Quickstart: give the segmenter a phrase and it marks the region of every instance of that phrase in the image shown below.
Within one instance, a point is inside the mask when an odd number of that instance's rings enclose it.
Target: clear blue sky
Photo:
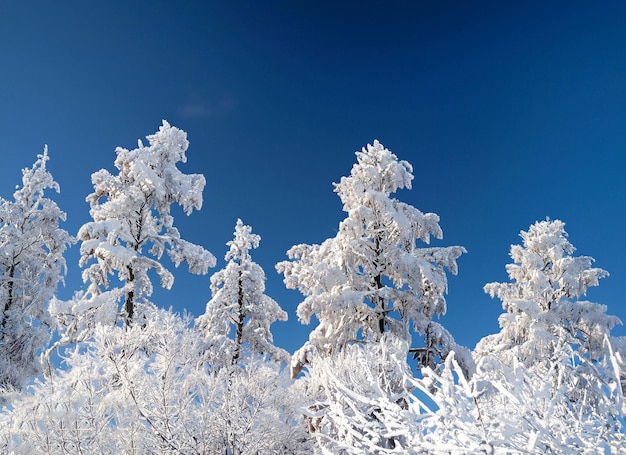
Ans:
[[[414,188],[396,196],[422,210],[439,214],[445,239],[439,245],[464,245],[469,252],[459,260],[459,275],[449,280],[448,315],[442,320],[460,343],[472,348],[482,336],[496,332],[501,306],[481,291],[485,282],[506,280],[509,246],[519,242],[518,232],[547,217],[562,219],[579,254],[591,256],[612,275],[588,293],[589,300],[607,304],[610,312],[626,320],[626,163],[626,1],[382,1],[378,2],[222,1],[0,1],[0,196],[9,197],[21,177],[20,168],[30,167],[46,143],[50,148],[49,168],[62,187],[56,202],[69,214],[65,227],[73,234],[90,219],[85,198],[92,190],[90,174],[104,167],[113,171],[116,145],[134,149],[138,139],[156,131],[163,119],[188,132],[190,145],[183,171],[204,173],[207,180],[204,208],[187,218],[178,210],[176,221],[183,237],[204,246],[217,256],[219,269],[238,216],[263,238],[253,257],[266,270],[268,293],[289,313],[290,322],[274,324],[275,343],[291,351],[302,345],[312,327],[300,326],[294,312],[301,299],[299,292],[286,290],[274,266],[294,243],[318,243],[334,235],[344,214],[331,184],[350,172],[356,150],[376,139],[414,166]],[[181,268],[172,291],[154,294],[158,305],[199,315],[210,297],[209,278],[190,276]],[[68,256],[69,267],[65,297],[81,286],[77,245]]]

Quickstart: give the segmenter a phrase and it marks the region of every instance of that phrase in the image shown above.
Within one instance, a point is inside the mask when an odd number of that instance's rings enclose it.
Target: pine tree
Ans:
[[[276,360],[286,361],[289,355],[283,350],[273,345],[270,325],[276,321],[287,321],[287,315],[273,299],[264,294],[266,277],[262,268],[250,258],[250,250],[259,246],[260,236],[252,233],[252,229],[238,218],[234,233],[234,239],[228,242],[229,250],[225,256],[227,263],[225,268],[215,273],[211,278],[212,298],[207,304],[205,313],[198,318],[196,325],[203,333],[208,345],[208,350],[228,359],[225,364],[236,365],[241,359],[245,347],[253,357],[267,355]],[[230,335],[234,328],[234,336]]]
[[[0,199],[0,393],[4,390],[20,389],[26,380],[40,371],[40,364],[36,355],[50,339],[53,322],[48,312],[47,304],[54,294],[59,282],[63,282],[65,270],[64,252],[73,241],[72,237],[58,225],[67,218],[55,202],[45,196],[47,190],[60,191],[60,187],[45,166],[49,159],[47,146],[30,169],[23,169],[22,186],[16,190],[12,201]]]
[[[286,287],[299,290],[306,297],[296,311],[301,322],[308,323],[314,315],[319,321],[308,341],[292,358],[292,377],[296,376],[306,364],[308,373],[298,381],[311,403],[307,409],[310,433],[315,437],[317,453],[412,453],[415,425],[407,355],[412,350],[421,368],[433,368],[454,350],[462,360],[466,375],[471,373],[473,364],[468,350],[457,345],[447,330],[432,319],[446,312],[447,269],[456,274],[456,260],[466,250],[459,246],[418,248],[417,239],[428,244],[431,237],[442,238],[438,215],[423,212],[390,196],[399,189],[412,187],[412,167],[376,141],[356,153],[357,161],[348,177],[343,177],[335,187],[347,216],[340,224],[337,235],[318,245],[296,245],[287,252],[291,260],[277,264],[277,270],[283,274]],[[410,349],[414,332],[424,337],[424,346]]]
[[[238,219],[234,230],[234,239],[228,242],[229,250],[225,255],[226,267],[211,276],[212,298],[207,304],[205,313],[196,320],[196,326],[204,342],[203,355],[213,376],[219,378],[223,385],[220,391],[219,405],[211,417],[212,426],[215,431],[216,452],[238,454],[263,452],[277,449],[281,452],[301,445],[302,437],[293,439],[302,430],[293,424],[294,412],[293,401],[281,365],[289,359],[288,353],[272,344],[271,324],[278,320],[285,321],[288,316],[273,299],[264,294],[266,277],[262,268],[250,258],[250,250],[259,246],[260,236],[252,233],[252,228]],[[266,422],[264,416],[273,418],[273,423]],[[275,432],[268,437],[262,435],[269,431]]]

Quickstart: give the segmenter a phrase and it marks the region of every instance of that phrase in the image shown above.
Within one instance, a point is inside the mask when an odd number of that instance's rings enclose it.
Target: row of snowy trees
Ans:
[[[176,266],[186,261],[192,273],[206,274],[217,262],[210,252],[181,238],[169,210],[178,203],[187,214],[202,207],[203,175],[181,173],[176,164],[185,161],[188,144],[185,132],[165,123],[134,150],[117,149],[116,176],[103,169],[91,175],[95,191],[88,196],[93,221],[83,225],[75,239],[59,226],[66,216],[44,192],[59,188],[46,168],[47,150],[24,175],[13,201],[0,200],[0,400],[0,453],[214,454],[581,453],[618,453],[626,444],[623,428],[626,342],[609,333],[620,320],[607,314],[605,306],[579,299],[608,272],[593,266],[593,258],[576,256],[561,221],[540,221],[522,233],[522,244],[511,247],[510,283],[488,283],[484,291],[502,301],[501,332],[484,338],[473,351],[456,344],[452,335],[434,319],[446,311],[447,271],[455,274],[463,247],[428,247],[430,237],[442,238],[438,215],[417,209],[392,197],[398,189],[411,187],[413,169],[376,141],[357,153],[357,164],[334,186],[347,214],[334,237],[315,245],[296,245],[287,252],[288,259],[276,265],[287,286],[304,294],[296,313],[302,323],[318,322],[304,346],[291,356],[272,343],[271,323],[288,318],[283,308],[265,293],[265,272],[250,257],[261,238],[239,219],[225,257],[227,264],[210,278],[212,296],[203,315],[195,319],[157,307],[150,299],[155,274],[164,288],[172,287],[173,277],[160,260],[166,251]],[[65,271],[64,251],[79,240],[85,287],[66,302],[53,297]]]

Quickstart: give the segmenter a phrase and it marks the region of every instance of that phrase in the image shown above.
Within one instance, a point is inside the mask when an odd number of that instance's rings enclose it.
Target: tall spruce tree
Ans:
[[[296,245],[287,252],[290,259],[276,265],[288,288],[299,289],[305,298],[296,311],[301,322],[308,323],[314,315],[320,323],[309,336],[309,341],[292,357],[292,376],[296,377],[304,365],[309,373],[298,381],[311,403],[306,412],[310,431],[316,443],[316,453],[366,453],[376,454],[411,453],[414,441],[410,428],[414,430],[410,369],[407,364],[407,354],[413,351],[421,368],[433,368],[453,351],[457,351],[467,375],[473,370],[473,363],[468,350],[456,344],[447,330],[432,318],[446,312],[445,294],[447,290],[446,268],[456,274],[456,260],[465,250],[462,246],[418,248],[417,239],[428,244],[431,237],[442,238],[438,215],[423,212],[390,196],[400,188],[411,188],[412,168],[376,141],[356,153],[357,161],[348,177],[343,177],[335,187],[347,216],[340,224],[337,235],[318,245]],[[410,348],[415,333],[423,337],[423,345]],[[337,371],[339,364],[346,371]]]
[[[172,203],[178,203],[189,216],[194,209],[200,209],[203,201],[202,194],[206,179],[200,174],[184,174],[175,166],[180,162],[185,162],[188,143],[185,132],[164,122],[158,132],[146,137],[150,145],[146,146],[139,140],[137,149],[129,150],[117,147],[115,165],[119,172],[116,176],[103,169],[91,175],[95,191],[86,198],[91,206],[90,213],[94,221],[82,225],[78,235],[82,242],[80,265],[96,260],[83,271],[83,280],[89,283],[88,293],[97,294],[109,287],[109,275],[115,273],[124,286],[124,302],[122,312],[126,324],[131,323],[136,316],[137,308],[150,303],[147,299],[154,289],[147,273],[151,270],[156,271],[164,288],[171,288],[174,276],[159,262],[165,250],[177,267],[182,262],[187,262],[191,273],[206,274],[209,267],[215,266],[215,259],[213,255],[199,246],[182,239],[170,213]]]

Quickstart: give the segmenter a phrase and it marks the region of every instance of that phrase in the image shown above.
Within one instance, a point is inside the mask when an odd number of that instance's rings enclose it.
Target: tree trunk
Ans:
[[[238,318],[236,322],[236,333],[235,346],[233,354],[232,363],[234,365],[238,362],[241,352],[243,333],[243,329],[245,317],[244,310],[244,298],[243,285],[240,272],[238,283]]]
[[[378,298],[380,309],[380,314],[378,324],[379,322],[379,330],[381,335],[384,334],[387,325],[386,321],[385,304],[385,300],[379,296]],[[378,290],[382,289],[382,279],[380,274],[375,277],[375,283]]]
[[[9,316],[9,311],[13,303],[14,295],[14,279],[16,263],[13,263],[10,268],[9,271],[8,289],[7,294],[8,292],[7,299],[3,312],[1,325],[0,328],[3,334],[6,326],[8,322]]]
[[[374,263],[376,270],[376,275],[374,279],[375,286],[377,290],[383,289],[382,280],[382,274],[379,268],[380,266],[379,261],[381,253],[380,248],[380,238],[378,233],[375,238],[375,255],[376,259]],[[377,297],[377,303],[380,310],[378,323],[379,327],[379,331],[381,335],[385,333],[387,325],[386,318],[386,307],[384,298],[379,295]]]
[[[134,274],[133,270],[131,266],[127,266],[129,274],[129,278],[127,283],[130,289],[127,293],[125,303],[125,310],[126,314],[125,323],[129,327],[132,321],[134,314]]]

